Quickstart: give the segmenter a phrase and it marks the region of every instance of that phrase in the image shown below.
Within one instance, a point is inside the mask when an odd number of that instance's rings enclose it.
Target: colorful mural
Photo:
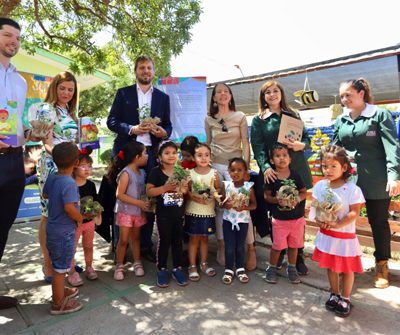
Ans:
[[[321,169],[321,163],[319,159],[319,154],[321,147],[329,144],[333,140],[334,125],[326,127],[307,128],[311,143],[311,148],[305,152],[311,171],[312,176],[314,184],[323,177]],[[398,138],[400,140],[400,111],[391,112],[397,128]]]

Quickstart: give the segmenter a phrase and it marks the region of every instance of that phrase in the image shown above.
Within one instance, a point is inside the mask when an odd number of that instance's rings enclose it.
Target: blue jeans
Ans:
[[[75,229],[72,230],[63,234],[52,233],[50,228],[49,230],[47,224],[46,231],[46,244],[52,264],[54,270],[59,273],[64,273],[69,271],[71,264],[75,251]]]
[[[223,220],[223,232],[225,248],[225,269],[233,270],[234,264],[235,264],[236,269],[242,268],[244,267],[245,253],[245,244],[248,228],[248,223],[239,223],[240,230],[232,229],[232,223],[226,220]]]

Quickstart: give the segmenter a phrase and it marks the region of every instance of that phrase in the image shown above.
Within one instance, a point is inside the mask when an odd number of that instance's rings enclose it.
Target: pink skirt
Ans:
[[[325,268],[329,269],[334,272],[343,273],[349,273],[354,272],[363,273],[363,269],[360,256],[346,257],[328,254],[321,251],[316,247],[314,250],[312,257],[313,260],[319,262],[319,268]]]

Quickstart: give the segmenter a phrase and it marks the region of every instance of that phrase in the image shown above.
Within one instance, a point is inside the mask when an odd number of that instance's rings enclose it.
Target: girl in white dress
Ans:
[[[310,218],[316,220],[320,227],[315,242],[315,248],[312,259],[318,262],[321,268],[326,268],[331,289],[331,295],[325,305],[329,311],[333,311],[336,315],[344,317],[349,315],[351,310],[350,297],[354,281],[354,272],[363,272],[361,261],[362,252],[356,234],[356,219],[365,200],[362,193],[361,189],[350,180],[352,168],[348,157],[344,149],[338,146],[332,145],[323,148],[321,154],[322,169],[325,179],[320,181],[314,186],[312,207],[310,213]],[[341,292],[339,276],[342,272]]]

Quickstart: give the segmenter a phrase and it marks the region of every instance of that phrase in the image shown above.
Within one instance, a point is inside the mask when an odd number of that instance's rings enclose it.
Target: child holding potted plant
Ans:
[[[82,235],[82,242],[86,267],[85,268],[85,275],[87,279],[94,280],[98,278],[96,271],[92,268],[93,258],[93,245],[95,226],[101,223],[101,213],[103,209],[101,205],[97,201],[97,193],[95,184],[89,178],[92,172],[92,168],[93,160],[90,155],[92,151],[91,147],[89,146],[79,151],[78,162],[78,166],[74,168],[73,177],[78,187],[80,198],[81,214],[90,217],[83,220],[83,223],[77,227],[75,237],[75,251],[78,246],[79,240]],[[76,287],[82,285],[83,282],[79,274],[75,269],[75,263],[73,259],[67,280],[69,284]]]
[[[214,268],[208,266],[207,260],[208,254],[208,235],[215,233],[215,198],[218,194],[218,190],[220,183],[217,171],[210,167],[211,151],[210,147],[204,143],[200,143],[195,147],[194,156],[196,167],[190,171],[189,194],[189,199],[186,207],[185,224],[185,232],[190,235],[189,244],[189,279],[197,282],[200,278],[196,264],[197,249],[200,244],[200,268],[202,272],[208,276],[215,276],[216,272]]]
[[[178,154],[178,146],[173,142],[169,141],[164,143],[159,147],[158,156],[160,165],[152,169],[149,176],[146,190],[147,196],[156,198],[156,207],[157,225],[159,237],[157,251],[157,286],[164,288],[169,287],[169,272],[167,266],[170,247],[172,252],[172,261],[173,265],[172,276],[179,286],[186,286],[188,283],[186,274],[182,271],[182,238],[184,209],[184,196],[188,191],[188,171],[182,168],[181,164],[177,164]]]
[[[315,240],[315,248],[312,259],[318,262],[321,268],[326,268],[331,290],[331,294],[325,305],[326,309],[341,317],[349,316],[351,310],[350,297],[354,281],[354,272],[363,272],[361,261],[362,252],[356,233],[356,219],[365,200],[360,188],[350,180],[352,166],[344,148],[334,145],[323,147],[321,152],[322,172],[326,178],[315,185],[313,192],[313,199],[309,217],[316,220],[320,227],[319,231]],[[342,289],[340,290],[340,273],[342,273]]]
[[[304,247],[304,226],[305,228],[304,208],[301,204],[306,198],[307,190],[303,181],[299,174],[289,168],[291,161],[288,148],[285,145],[277,144],[272,147],[270,163],[274,165],[277,176],[277,180],[265,184],[265,190],[264,195],[265,199],[271,206],[273,243],[270,255],[270,264],[266,271],[266,282],[274,284],[277,282],[277,263],[282,250],[288,248],[288,262],[287,273],[289,281],[294,284],[300,283],[299,275],[296,269],[296,263],[298,248]]]
[[[246,162],[243,158],[237,157],[229,160],[228,170],[231,180],[227,180],[223,181],[224,189],[223,201],[219,203],[220,207],[224,208],[223,219],[223,232],[225,248],[225,270],[222,279],[223,283],[228,285],[232,283],[235,273],[240,283],[249,283],[249,278],[245,272],[244,264],[245,250],[245,244],[249,223],[251,222],[250,211],[256,209],[256,201],[254,189],[252,188],[255,183],[247,181],[248,175],[248,166]],[[236,273],[233,271],[234,265],[236,268]]]

